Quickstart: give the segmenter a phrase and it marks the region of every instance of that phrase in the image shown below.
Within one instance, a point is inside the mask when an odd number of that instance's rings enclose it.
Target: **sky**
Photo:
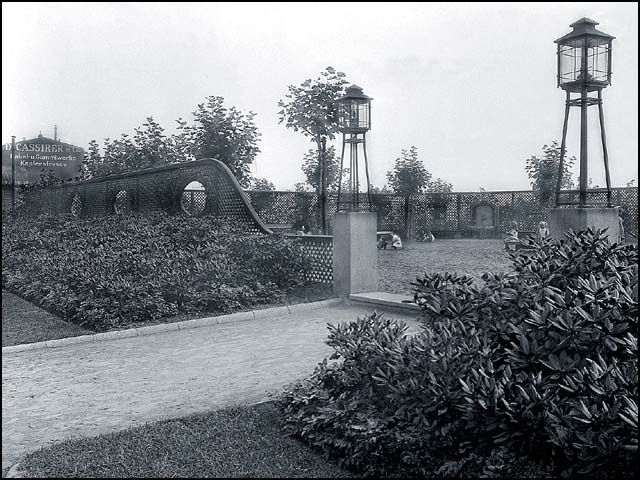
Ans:
[[[554,40],[571,31],[570,24],[583,16],[599,21],[598,29],[613,35],[612,85],[603,91],[606,135],[613,187],[638,179],[638,3],[64,3],[2,3],[2,143],[42,135],[53,138],[56,124],[60,140],[87,148],[89,141],[131,135],[150,115],[172,135],[179,117],[189,120],[197,105],[212,95],[225,97],[225,106],[256,112],[255,122],[262,135],[252,174],[272,181],[278,189],[289,189],[305,179],[300,167],[304,152],[313,147],[309,139],[278,123],[278,101],[286,95],[288,86],[317,76],[330,65],[372,97],[372,125],[367,144],[372,184],[382,186],[402,149],[415,145],[426,167],[434,175],[452,183],[455,191],[529,189],[524,160],[533,155],[542,156],[542,146],[561,138],[565,93],[556,86],[556,57]],[[597,107],[589,108],[589,174],[594,184],[605,186]],[[580,109],[571,108],[567,141],[568,155],[579,155]]]

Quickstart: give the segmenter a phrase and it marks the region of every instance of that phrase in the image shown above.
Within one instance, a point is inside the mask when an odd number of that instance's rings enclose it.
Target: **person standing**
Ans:
[[[549,232],[546,221],[542,221],[540,222],[539,223],[538,228],[536,232],[536,241],[541,242],[549,236]]]
[[[626,237],[623,219],[624,208],[619,206],[618,209],[618,239],[619,243],[623,243],[624,242]]]

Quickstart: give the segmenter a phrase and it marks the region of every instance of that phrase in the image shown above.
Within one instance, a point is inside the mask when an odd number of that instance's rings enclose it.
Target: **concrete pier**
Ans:
[[[340,296],[347,296],[353,293],[373,292],[377,290],[377,249],[376,244],[377,214],[373,212],[337,212],[334,219],[333,232],[333,263],[334,293]]]

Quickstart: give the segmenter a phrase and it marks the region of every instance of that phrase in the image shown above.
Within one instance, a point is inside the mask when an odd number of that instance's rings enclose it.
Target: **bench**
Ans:
[[[292,228],[292,224],[266,224],[267,228],[268,228],[275,233],[282,233],[289,232]]]
[[[521,245],[519,241],[505,241],[505,250],[510,251],[516,251],[520,249]]]

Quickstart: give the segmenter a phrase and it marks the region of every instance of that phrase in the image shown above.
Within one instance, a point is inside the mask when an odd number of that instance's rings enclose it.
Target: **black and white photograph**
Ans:
[[[537,478],[630,479],[639,477],[638,429],[638,2],[2,2],[2,478]]]

